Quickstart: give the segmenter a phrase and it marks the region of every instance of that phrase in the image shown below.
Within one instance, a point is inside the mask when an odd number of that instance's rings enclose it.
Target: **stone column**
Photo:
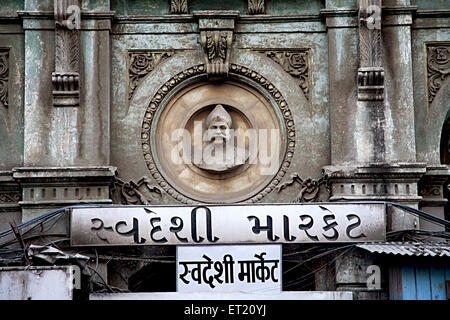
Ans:
[[[329,45],[331,147],[332,165],[323,168],[330,176],[332,187],[331,201],[359,200],[363,201],[372,200],[400,202],[417,208],[421,198],[418,193],[417,183],[426,170],[426,163],[417,163],[415,152],[411,49],[410,42],[411,8],[403,6],[387,7],[383,9],[381,0],[359,0],[356,7],[337,7],[334,1],[327,1],[331,7],[321,11],[327,21]],[[390,218],[392,230],[418,228],[418,218],[398,210],[392,210]]]
[[[108,188],[114,178],[115,168],[109,166],[110,152],[109,124],[110,110],[110,35],[111,23],[114,13],[109,11],[109,1],[90,1],[87,5],[84,1],[76,0],[64,1],[60,0],[48,1],[25,0],[25,11],[19,12],[25,32],[25,72],[26,76],[25,92],[24,165],[14,169],[13,177],[21,184],[23,191],[22,212],[24,222],[43,212],[58,207],[81,202],[110,203]]]

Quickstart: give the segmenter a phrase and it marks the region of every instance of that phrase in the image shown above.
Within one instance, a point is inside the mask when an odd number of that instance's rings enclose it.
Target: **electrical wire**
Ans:
[[[318,272],[330,265],[332,265],[342,256],[354,249],[355,245],[351,245],[349,248],[326,263],[322,265],[318,268],[294,280],[289,281],[284,284],[284,287],[291,287],[303,282],[304,280],[302,279],[306,279],[313,276]]]

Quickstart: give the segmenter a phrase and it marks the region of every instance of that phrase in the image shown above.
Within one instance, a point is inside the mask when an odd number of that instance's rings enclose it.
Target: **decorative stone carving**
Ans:
[[[217,77],[228,76],[230,50],[232,41],[233,33],[230,31],[207,31],[201,33],[202,45],[205,54],[205,58],[207,62],[207,71],[208,75],[212,78]]]
[[[9,49],[0,49],[0,103],[6,108],[8,108],[8,92],[9,70]]]
[[[441,197],[442,195],[442,186],[430,185],[426,185],[428,186],[423,186],[420,190],[420,195],[424,197]]]
[[[160,63],[174,54],[174,51],[160,51],[141,50],[137,51],[129,51],[128,54],[128,100],[130,101],[133,95],[135,90],[144,78]]]
[[[189,4],[188,0],[170,0],[170,13],[175,14],[187,14],[189,11]]]
[[[0,194],[0,203],[4,204],[13,203],[17,203],[22,200],[22,196],[21,192],[17,191],[1,191]]]
[[[381,37],[381,0],[359,0],[359,58],[358,81],[358,100],[363,101],[371,101],[384,100],[384,76],[383,59]]]
[[[443,205],[448,202],[445,196],[445,191],[444,189],[448,187],[447,185],[450,174],[450,171],[446,165],[442,165],[438,166],[428,166],[427,171],[424,176],[420,180],[418,185],[419,189],[419,193],[423,198],[421,202],[421,206],[439,206]]]
[[[55,72],[52,73],[53,95],[53,106],[79,106],[80,84],[80,76],[79,72],[80,56],[80,5],[79,0],[54,0],[55,34]]]
[[[238,16],[238,11],[196,11],[193,15],[199,19],[199,27],[201,39],[201,43],[204,54],[207,74],[209,79],[218,79],[225,78],[228,76],[230,53],[231,55],[231,46],[233,39],[233,34],[235,26],[235,21]]]
[[[435,97],[442,85],[446,80],[450,74],[450,43],[434,43],[430,44],[427,44],[426,49],[427,75],[427,84],[428,104],[431,105]]]
[[[324,174],[318,179],[314,179],[310,178],[302,179],[298,173],[294,173],[289,180],[281,184],[276,188],[279,193],[288,186],[290,186],[296,182],[300,185],[300,190],[295,199],[294,202],[302,203],[303,202],[316,202],[319,198],[321,186],[324,185],[326,188],[329,198],[330,191],[328,177],[328,175]]]
[[[251,14],[264,14],[265,12],[265,0],[248,0],[248,13]]]
[[[308,100],[310,100],[310,67],[309,58],[310,50],[306,49],[294,50],[296,49],[290,49],[288,50],[258,50],[258,52],[264,54],[271,59],[276,62],[282,67],[284,71],[288,73],[297,80],[299,86]]]
[[[248,151],[241,147],[234,144],[233,137],[230,132],[232,121],[231,115],[226,111],[222,105],[217,105],[206,119],[206,130],[205,134],[207,137],[208,143],[203,151],[204,155],[201,162],[196,166],[201,169],[216,173],[224,173],[235,169],[238,167],[243,165],[248,158]],[[233,150],[230,152],[231,147]]]
[[[178,186],[176,181],[179,177],[194,171],[195,166],[182,168],[180,172],[168,178],[172,171],[166,168],[171,160],[158,158],[157,153],[167,147],[167,143],[158,143],[158,141],[170,141],[171,129],[165,126],[163,132],[159,132],[160,120],[155,121],[156,116],[160,119],[167,119],[168,117],[164,110],[171,110],[172,107],[165,106],[160,116],[156,111],[161,107],[161,103],[171,91],[183,82],[190,83],[193,78],[206,77],[206,65],[198,65],[183,71],[170,79],[156,92],[149,105],[144,116],[141,133],[143,154],[148,168],[152,176],[164,191],[179,202],[189,204],[203,202],[223,202],[223,198],[203,200],[201,196],[190,196],[182,188]],[[276,121],[283,121],[284,133],[283,147],[276,157],[280,159],[279,165],[273,174],[269,175],[255,185],[251,185],[251,193],[238,194],[237,196],[231,195],[229,200],[224,202],[242,202],[252,203],[260,200],[273,191],[283,178],[291,163],[295,147],[295,128],[292,114],[286,102],[281,94],[273,84],[256,72],[243,66],[231,64],[229,72],[230,78],[244,78],[257,83],[266,90],[276,104],[274,106],[268,102],[273,113],[273,107],[277,108],[282,119]],[[206,175],[208,179],[225,179],[221,174],[214,173],[213,175]],[[180,101],[184,94],[182,89],[172,101]],[[155,144],[152,140],[152,130],[159,133]],[[228,173],[233,179],[235,173],[240,174],[240,168]],[[228,81],[219,87],[232,86],[232,81]],[[179,125],[169,124],[169,125],[179,129]],[[194,113],[207,112],[200,109]],[[185,118],[177,113],[177,118]],[[193,192],[192,184],[188,192]],[[205,174],[200,172],[199,179]],[[199,182],[192,179],[193,184]],[[189,87],[185,91],[193,90]],[[240,113],[236,109],[235,114]],[[186,123],[187,119],[181,122]],[[261,122],[264,127],[265,123]],[[243,106],[233,107],[238,108]]]
[[[120,203],[128,205],[148,205],[152,202],[151,198],[145,195],[145,192],[140,190],[144,185],[147,192],[154,193],[162,195],[161,189],[157,186],[155,186],[150,183],[150,179],[146,176],[144,176],[136,183],[133,181],[126,182],[116,177],[116,180],[114,184],[115,190],[118,190],[120,193]]]
[[[10,171],[0,171],[0,214],[7,212],[20,212],[20,204],[18,203],[22,201],[22,191],[21,187],[17,181],[13,177],[13,173]]]

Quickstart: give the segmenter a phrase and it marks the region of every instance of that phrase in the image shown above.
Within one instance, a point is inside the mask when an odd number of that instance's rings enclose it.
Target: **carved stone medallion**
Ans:
[[[206,82],[206,66],[201,65],[185,70],[166,82],[154,96],[144,116],[141,135],[144,157],[151,174],[163,190],[181,203],[220,203],[253,202],[259,201],[279,184],[291,162],[295,145],[295,130],[292,115],[280,92],[266,79],[257,73],[244,67],[232,64],[229,71],[230,79],[224,82]]]

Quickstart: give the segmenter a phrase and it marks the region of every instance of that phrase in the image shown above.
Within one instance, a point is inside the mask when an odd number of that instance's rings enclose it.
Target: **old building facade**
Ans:
[[[9,222],[25,223],[60,207],[88,204],[159,205],[371,201],[390,201],[427,212],[443,220],[449,220],[449,198],[450,54],[450,4],[443,0],[243,0],[221,1],[191,0],[2,0],[0,13],[0,230],[10,230]],[[382,258],[360,250],[347,255],[322,256],[313,263],[324,267],[305,283],[294,282],[307,270],[299,267],[296,274],[285,276],[295,285],[285,290],[354,291],[359,298],[395,298],[389,291],[389,276],[386,271],[382,289],[370,292],[360,286],[367,281],[355,271],[357,265],[365,268]],[[171,291],[174,287],[157,282],[154,275],[168,273],[163,267],[150,265],[141,259],[174,255],[174,248],[165,246],[101,252],[101,272],[111,286],[133,291]],[[204,134],[212,125],[223,126],[225,140],[230,129],[237,140],[251,129],[255,136],[244,136],[243,144],[234,148],[230,160],[210,166],[201,151],[198,162],[196,150],[209,143]],[[408,230],[445,231],[445,226],[432,224],[419,216],[392,207],[385,228],[392,234]],[[142,260],[116,260],[107,258],[132,252]],[[295,255],[299,248],[286,246],[283,253]],[[253,141],[264,142],[255,153],[251,153]],[[298,261],[307,260],[307,255],[298,255]]]

